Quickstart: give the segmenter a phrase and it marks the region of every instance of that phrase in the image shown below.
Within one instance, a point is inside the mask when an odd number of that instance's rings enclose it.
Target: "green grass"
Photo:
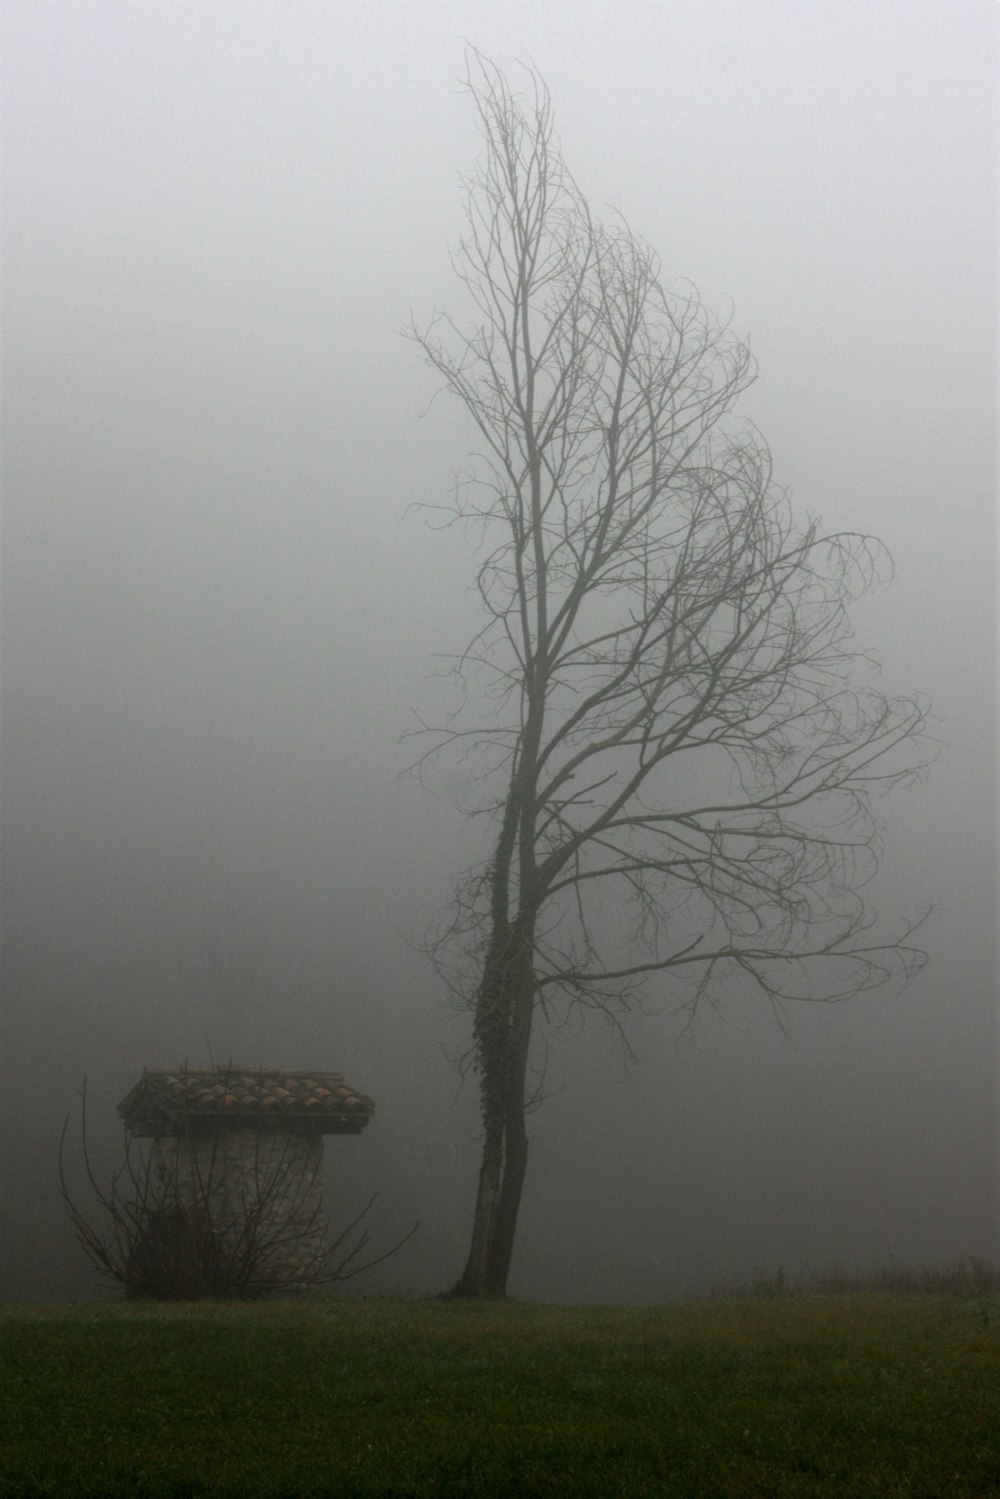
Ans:
[[[390,1301],[13,1306],[0,1309],[0,1494],[96,1496],[404,1496],[408,1495],[751,1496],[924,1496],[928,1499],[1000,1497],[1000,1308],[987,1298],[858,1293],[844,1296],[770,1296],[648,1308],[595,1308]]]

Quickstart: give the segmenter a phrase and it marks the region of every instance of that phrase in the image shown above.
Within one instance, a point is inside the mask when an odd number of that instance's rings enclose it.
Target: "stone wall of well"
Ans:
[[[207,1211],[216,1237],[239,1254],[248,1235],[254,1238],[261,1277],[274,1281],[283,1292],[304,1288],[310,1269],[317,1270],[323,1246],[322,1134],[250,1127],[228,1127],[218,1131],[159,1137],[153,1141],[150,1162],[150,1183],[156,1208],[166,1208],[178,1201],[190,1208]]]

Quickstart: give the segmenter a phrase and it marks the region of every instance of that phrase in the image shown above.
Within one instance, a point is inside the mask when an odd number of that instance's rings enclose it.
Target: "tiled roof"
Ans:
[[[185,1118],[242,1117],[272,1124],[308,1121],[323,1132],[357,1132],[366,1125],[375,1107],[372,1100],[349,1087],[340,1073],[223,1067],[200,1069],[183,1067],[157,1070],[144,1069],[142,1078],[118,1105],[118,1113],[130,1124],[150,1124],[158,1120],[177,1122]]]

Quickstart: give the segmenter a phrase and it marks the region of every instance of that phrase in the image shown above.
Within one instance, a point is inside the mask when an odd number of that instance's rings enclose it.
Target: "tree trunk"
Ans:
[[[486,1265],[485,1294],[493,1298],[505,1298],[527,1165],[528,1140],[522,1111],[512,1122],[510,1130],[505,1137],[506,1148],[503,1174],[493,1222],[488,1261]]]
[[[503,1128],[501,1124],[488,1126],[484,1142],[469,1254],[465,1267],[457,1283],[442,1295],[441,1299],[479,1299],[490,1295],[492,1252],[499,1198],[501,1193],[505,1158]]]
[[[526,1170],[528,1142],[525,1126],[526,1078],[534,1002],[534,981],[529,952],[521,944],[512,964],[507,956],[503,985],[506,1032],[503,1056],[483,1057],[481,1083],[484,1105],[485,1136],[469,1255],[461,1278],[441,1299],[476,1299],[505,1297]]]

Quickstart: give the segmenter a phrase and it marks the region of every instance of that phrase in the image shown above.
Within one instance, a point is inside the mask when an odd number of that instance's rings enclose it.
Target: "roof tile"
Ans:
[[[268,1068],[246,1069],[232,1067],[196,1068],[145,1069],[141,1079],[118,1106],[118,1112],[129,1124],[158,1118],[176,1121],[185,1116],[269,1117],[308,1118],[315,1124],[333,1131],[362,1128],[374,1110],[373,1100],[349,1087],[341,1074]]]

